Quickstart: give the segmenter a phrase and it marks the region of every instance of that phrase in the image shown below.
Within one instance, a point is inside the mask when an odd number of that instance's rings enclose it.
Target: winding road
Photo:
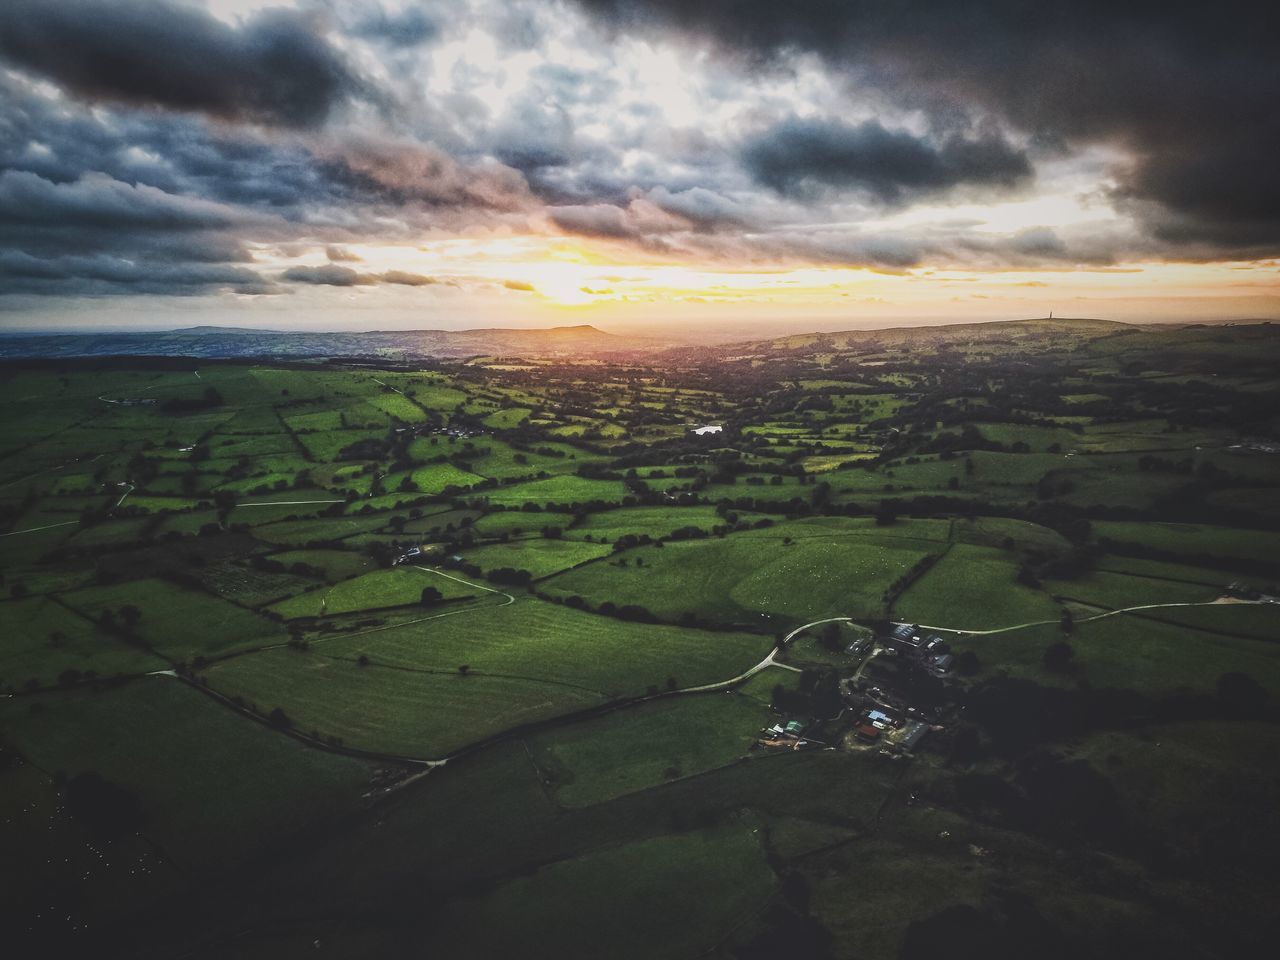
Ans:
[[[540,728],[573,722],[615,710],[626,709],[669,697],[727,691],[741,685],[768,668],[797,669],[776,661],[795,638],[807,631],[827,623],[853,623],[853,617],[841,616],[818,619],[796,627],[780,639],[763,659],[738,675],[722,681],[665,691],[615,702],[549,719],[533,726]],[[295,739],[330,752],[401,763],[418,767],[419,772],[373,793],[381,795],[397,791],[460,756],[528,732],[520,728],[500,732],[439,758],[409,757],[334,745],[294,730],[284,731]],[[1082,623],[1126,613],[1152,609],[1220,605],[1231,603],[1264,604],[1275,600],[1238,601],[1221,598],[1213,601],[1146,604],[1111,610],[1075,621]],[[461,578],[432,567],[414,567],[424,573],[445,578],[505,598],[497,606],[513,605],[517,598],[509,593]],[[993,635],[1061,621],[1045,620],[980,631],[969,631],[951,627],[921,625],[922,629],[958,634]],[[464,608],[382,626],[343,636],[347,638],[406,626],[473,611],[475,607]],[[200,691],[256,721],[269,725],[269,721],[206,686],[193,684]],[[193,683],[189,678],[168,670],[157,670],[151,676],[174,676],[184,682]],[[857,676],[880,651],[878,646],[859,668]],[[317,638],[312,642],[323,642],[324,638]]]
[[[681,694],[711,692],[730,689],[748,680],[763,670],[771,666],[785,666],[775,663],[776,658],[796,636],[816,626],[831,622],[852,622],[850,617],[832,617],[811,622],[796,628],[782,638],[764,659],[741,674],[728,680],[676,690],[674,693]]]
[[[1225,598],[1219,598],[1211,601],[1147,604],[1109,610],[1099,614],[1074,620],[1077,624],[1090,622],[1125,613],[1155,609],[1186,607],[1217,606],[1241,604],[1248,605],[1261,605],[1271,602],[1266,600],[1229,600]],[[1024,623],[1001,628],[982,630],[972,630],[924,624],[918,624],[920,629],[978,636],[994,635],[1042,625],[1059,624],[1061,620],[1054,619]]]

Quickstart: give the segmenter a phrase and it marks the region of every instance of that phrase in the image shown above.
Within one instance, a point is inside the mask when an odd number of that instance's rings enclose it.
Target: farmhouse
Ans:
[[[879,725],[877,729],[884,729],[887,727],[897,727],[900,722],[889,714],[877,709],[871,709],[866,716],[866,720],[875,725]]]
[[[944,640],[935,634],[923,634],[919,625],[909,624],[896,624],[885,639],[886,645],[895,652],[918,659],[925,659],[933,655],[941,655],[945,653]]]

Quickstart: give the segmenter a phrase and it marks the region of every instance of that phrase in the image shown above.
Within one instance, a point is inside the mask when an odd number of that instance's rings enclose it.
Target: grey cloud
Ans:
[[[441,31],[440,21],[421,6],[410,6],[393,14],[376,5],[362,14],[357,20],[352,31],[356,36],[381,42],[391,47],[404,48],[417,46],[428,43],[438,37]]]
[[[525,178],[517,171],[495,162],[462,163],[440,149],[427,144],[372,138],[355,138],[323,149],[319,156],[325,174],[343,187],[363,195],[365,199],[397,204],[421,204],[431,207],[453,207],[511,211],[528,208],[532,201]]]
[[[320,266],[297,266],[286,269],[281,275],[281,279],[295,283],[343,287],[351,287],[361,285],[371,285],[376,282],[371,275],[359,273],[351,268],[332,264]]]
[[[806,196],[828,189],[858,191],[886,205],[899,205],[912,197],[945,192],[963,185],[1011,189],[1031,180],[1033,170],[1027,156],[993,133],[970,136],[949,133],[936,142],[903,132],[888,130],[875,120],[856,125],[790,118],[753,137],[742,150],[743,162],[756,180],[782,194]]]
[[[686,219],[699,228],[707,228],[748,225],[755,219],[743,204],[703,187],[694,187],[674,193],[661,185],[646,193],[647,198],[662,210]]]
[[[73,183],[53,183],[29,172],[8,170],[0,173],[0,222],[8,224],[56,224],[61,227],[149,228],[176,231],[227,227],[241,218],[230,210],[210,201],[175,196],[151,186],[127,184],[100,173],[87,173]]]
[[[610,238],[623,238],[636,236],[635,228],[629,223],[624,211],[618,207],[608,204],[601,203],[587,206],[564,206],[548,208],[548,214],[553,223],[564,230],[580,235]]]
[[[387,284],[416,287],[434,285],[440,282],[437,278],[425,275],[396,270],[390,270],[378,276],[379,282]]]
[[[359,255],[340,246],[331,244],[326,247],[326,256],[332,262],[360,262],[364,259]]]
[[[0,254],[0,294],[75,295],[150,294],[186,295],[206,292],[212,289],[229,289],[241,292],[252,290],[259,293],[275,292],[275,287],[251,269],[233,265],[201,263],[139,263],[107,255],[69,256],[50,258],[34,257],[21,251],[3,250]]]
[[[382,273],[367,273],[334,264],[318,266],[297,266],[286,269],[281,275],[282,280],[299,284],[343,287],[372,286],[383,284],[417,287],[433,285],[439,282],[437,278],[405,271],[393,270]]]
[[[1155,237],[1166,244],[1217,248],[1219,255],[1280,253],[1280,180],[1273,171],[1280,149],[1280,71],[1273,6],[1251,0],[1226,0],[1213,4],[1087,0],[1030,7],[1022,0],[976,0],[959,10],[951,0],[816,0],[784,4],[772,0],[577,0],[613,30],[676,31],[744,57],[784,61],[797,51],[813,51],[861,90],[874,90],[901,108],[924,110],[938,129],[967,124],[973,116],[993,115],[1059,150],[1097,142],[1126,150],[1135,161],[1117,170],[1119,198],[1132,203]],[[766,162],[764,173],[783,183],[789,179],[780,168]]]
[[[298,127],[319,125],[339,102],[365,87],[308,17],[284,10],[266,10],[234,28],[196,7],[161,0],[8,0],[0,8],[0,59],[49,79],[80,97],[203,112],[220,117]]]

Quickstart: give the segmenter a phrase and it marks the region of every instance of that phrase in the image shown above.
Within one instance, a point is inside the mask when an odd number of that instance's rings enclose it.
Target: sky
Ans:
[[[162,329],[207,324],[296,329],[445,329],[590,323],[615,332],[710,336],[1045,316],[1090,316],[1147,323],[1280,318],[1280,60],[1270,4],[1240,2],[951,0],[258,0],[6,0],[0,7],[0,329]]]

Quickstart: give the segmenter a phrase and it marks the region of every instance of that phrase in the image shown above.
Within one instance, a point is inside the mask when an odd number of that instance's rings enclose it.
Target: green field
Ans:
[[[339,582],[331,587],[314,589],[271,606],[271,611],[287,619],[333,615],[358,611],[419,604],[424,588],[432,587],[449,600],[472,597],[481,592],[447,578],[434,576],[428,572],[412,566],[405,566],[390,570],[378,570]]]
[[[604,561],[552,578],[542,587],[549,595],[565,598],[578,594],[592,604],[639,605],[665,620],[676,621],[686,612],[720,622],[747,623],[769,629],[834,615],[871,617],[883,612],[882,594],[892,583],[928,554],[928,549],[905,539],[813,535],[786,544],[780,539],[734,535],[722,540],[671,542],[660,548],[650,546],[631,550],[612,562]]]
[[[1205,555],[1253,560],[1275,565],[1280,554],[1280,534],[1267,531],[1237,529],[1198,524],[1117,522],[1094,523],[1094,532],[1097,537],[1124,543],[1143,544],[1162,551],[1189,557]]]
[[[536,539],[480,547],[465,551],[463,555],[467,563],[476,565],[485,573],[500,568],[526,570],[537,580],[570,568],[610,555],[611,549],[605,545],[553,539]]]
[[[164,660],[102,631],[86,618],[51,600],[35,597],[0,602],[0,634],[4,639],[0,646],[0,682],[6,690],[14,690],[34,681],[34,687],[53,686],[64,671],[71,670],[106,677],[121,673],[137,673],[169,667]]]
[[[660,958],[697,956],[714,947],[744,919],[763,907],[774,891],[774,877],[748,821],[711,831],[641,840],[617,848],[595,851],[572,861],[544,867],[529,877],[510,880],[479,903],[460,903],[453,923],[428,940],[428,945],[450,956],[487,957],[520,954],[534,941],[545,955],[591,956],[603,951],[618,958]],[[621,917],[610,906],[626,902],[629,908]]]
[[[963,630],[993,629],[1022,623],[1056,619],[1061,611],[1050,594],[1017,583],[1018,562],[1015,556],[990,548],[957,543],[899,598],[894,607],[895,619]]]
[[[303,822],[335,814],[359,795],[368,780],[369,768],[363,762],[316,752],[229,711],[171,677],[154,677],[117,690],[44,695],[40,711],[32,716],[23,704],[0,701],[0,722],[24,753],[43,769],[73,775],[90,769],[137,793],[146,818],[142,831],[182,868],[233,863],[298,829]]]
[[[220,654],[282,638],[283,630],[278,625],[243,608],[205,593],[161,580],[152,579],[134,581],[112,586],[86,588],[65,595],[65,603],[85,616],[97,620],[108,610],[115,612],[126,606],[135,606],[141,613],[135,631],[138,638],[164,656],[177,660]]]
[[[1276,329],[1262,324],[1142,327],[1060,319],[791,336],[743,344],[577,357],[478,348],[471,360],[415,356],[436,331],[410,332],[385,352],[270,361],[172,357],[0,362],[0,862],[14,955],[227,958],[522,956],[918,960],[922,957],[1248,957],[1269,955],[1277,856],[1275,752],[1280,692],[1280,604],[1242,600],[1276,594],[1280,471]],[[887,651],[886,619],[940,628],[957,657],[950,669]],[[874,707],[925,723],[874,736],[864,728]],[[805,742],[767,732],[795,720]],[[776,654],[778,639],[813,622]]]
[[[755,734],[772,720],[760,703],[735,692],[658,700],[635,710],[614,713],[535,737],[529,745],[544,780],[552,784],[557,802],[569,806],[585,806],[683,777],[695,775],[745,757]]]
[[[320,641],[309,652],[271,651],[221,662],[205,673],[215,690],[253,702],[264,713],[281,706],[299,727],[341,737],[348,745],[410,756],[439,756],[505,729],[563,714],[607,700],[667,687],[672,678],[682,687],[726,679],[746,669],[767,651],[768,642],[760,637],[628,624],[532,600],[479,607],[453,616],[446,607],[432,620]],[[347,688],[359,693],[349,697],[341,692]],[[356,664],[363,655],[369,665]]]

